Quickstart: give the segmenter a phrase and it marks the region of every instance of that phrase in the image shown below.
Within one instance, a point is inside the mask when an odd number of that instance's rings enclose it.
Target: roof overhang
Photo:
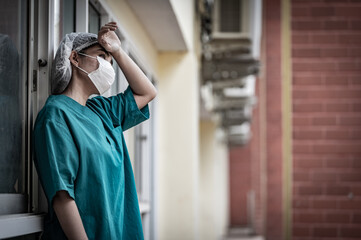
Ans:
[[[183,51],[187,50],[187,45],[179,23],[170,1],[168,0],[126,0],[129,5],[132,9],[146,30],[148,34],[154,43],[158,51]]]

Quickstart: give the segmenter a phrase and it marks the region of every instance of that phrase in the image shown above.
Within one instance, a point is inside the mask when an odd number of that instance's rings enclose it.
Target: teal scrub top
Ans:
[[[132,91],[129,86],[125,92],[108,98],[98,96],[88,100],[85,107],[66,95],[51,95],[37,117],[34,129],[34,143],[35,163],[41,183],[47,198],[49,211],[45,220],[42,239],[66,239],[52,206],[52,200],[57,191],[64,190],[75,200],[86,232],[89,239],[143,239],[143,233],[137,195],[132,168],[123,133],[126,130],[149,118],[149,110],[148,105],[139,110],[133,96]]]

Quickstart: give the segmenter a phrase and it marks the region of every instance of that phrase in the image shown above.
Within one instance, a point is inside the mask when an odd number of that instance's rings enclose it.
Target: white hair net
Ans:
[[[69,58],[72,51],[74,50],[78,52],[95,44],[98,42],[96,34],[90,33],[70,33],[65,35],[65,36],[60,43],[54,60],[52,66],[51,80],[52,82],[52,94],[60,94],[65,90],[69,83],[72,75],[72,71],[71,64]]]

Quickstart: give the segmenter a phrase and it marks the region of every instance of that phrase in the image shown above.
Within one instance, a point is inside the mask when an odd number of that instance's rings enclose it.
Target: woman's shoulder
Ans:
[[[50,96],[49,96],[44,106],[43,107],[39,112],[36,119],[35,126],[44,124],[47,122],[60,122],[60,123],[64,121],[64,117],[70,112],[66,109],[70,108],[64,103],[62,95],[52,95]]]

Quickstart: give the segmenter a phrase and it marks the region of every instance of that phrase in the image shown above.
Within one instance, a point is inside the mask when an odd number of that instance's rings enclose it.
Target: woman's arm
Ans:
[[[139,109],[143,108],[147,104],[156,96],[157,92],[154,86],[141,70],[129,56],[120,47],[121,43],[114,31],[118,28],[115,22],[110,22],[101,28],[98,34],[98,38],[99,42],[114,58],[123,72],[133,92],[135,100]]]
[[[64,191],[58,191],[53,199],[53,207],[63,230],[68,239],[73,240],[88,240],[81,218],[77,206],[74,200],[69,196],[68,192]]]

